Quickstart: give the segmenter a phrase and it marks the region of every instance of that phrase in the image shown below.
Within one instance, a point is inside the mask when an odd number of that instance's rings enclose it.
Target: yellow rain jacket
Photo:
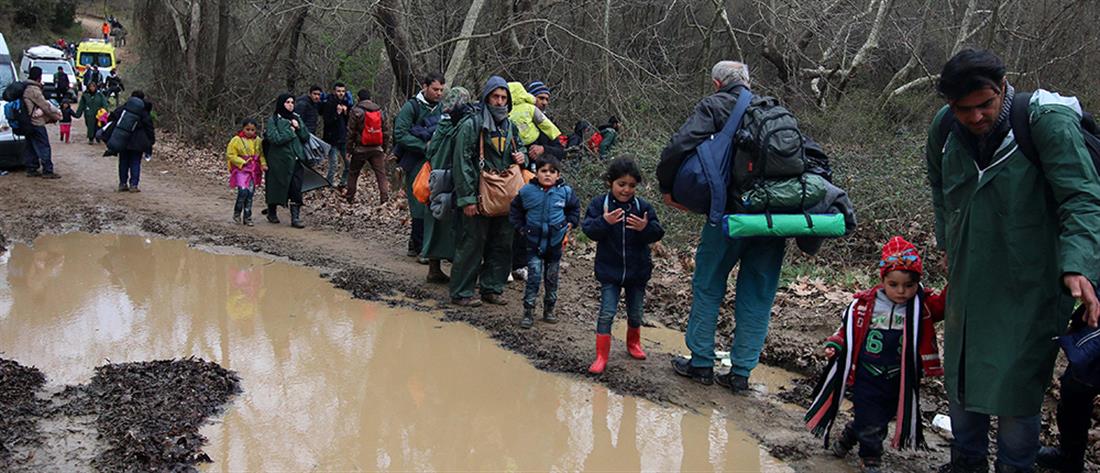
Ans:
[[[535,106],[535,97],[528,93],[522,84],[518,82],[509,82],[508,85],[512,101],[512,109],[509,115],[510,120],[515,124],[519,132],[519,137],[525,145],[530,145],[538,139],[540,130],[551,139],[557,139],[561,133],[557,126]]]

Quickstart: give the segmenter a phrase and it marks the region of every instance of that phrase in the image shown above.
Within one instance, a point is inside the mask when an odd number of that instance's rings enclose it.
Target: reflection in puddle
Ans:
[[[768,471],[785,470],[718,412],[703,416],[608,392],[604,387],[541,372],[468,326],[442,323],[431,316],[353,300],[308,269],[245,255],[218,255],[189,249],[185,243],[123,236],[76,234],[38,239],[33,248],[17,245],[0,265],[0,348],[4,356],[44,370],[53,385],[86,382],[96,364],[197,356],[239,372],[245,390],[218,422],[201,430],[211,441],[205,451],[216,461],[206,471],[348,471],[357,470],[423,471],[518,470],[559,471]]]

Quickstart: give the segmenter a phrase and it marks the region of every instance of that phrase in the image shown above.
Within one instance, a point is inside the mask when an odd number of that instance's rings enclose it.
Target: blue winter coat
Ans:
[[[580,203],[572,189],[561,178],[550,189],[545,189],[533,179],[521,189],[512,202],[509,217],[510,223],[526,237],[529,249],[541,256],[560,255],[561,246],[570,225],[574,228],[578,226],[580,218]]]
[[[637,197],[625,203],[617,201],[613,196],[608,194],[595,197],[591,202],[582,223],[582,229],[587,236],[598,243],[595,264],[595,273],[598,281],[626,286],[644,285],[651,277],[653,265],[649,245],[662,239],[664,231],[652,206],[645,201]],[[649,220],[646,228],[642,232],[626,229],[626,219],[614,225],[608,224],[602,215],[607,211],[612,211],[619,208],[636,216],[646,215]]]

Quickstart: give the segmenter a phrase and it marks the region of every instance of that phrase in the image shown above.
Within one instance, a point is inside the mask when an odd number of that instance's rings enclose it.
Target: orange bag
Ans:
[[[523,167],[522,172],[524,183],[528,183],[529,182],[535,178],[535,174],[531,171]]]
[[[412,184],[413,195],[415,199],[424,204],[428,204],[430,199],[430,193],[429,178],[432,170],[430,163],[426,161],[420,169],[415,178]]]

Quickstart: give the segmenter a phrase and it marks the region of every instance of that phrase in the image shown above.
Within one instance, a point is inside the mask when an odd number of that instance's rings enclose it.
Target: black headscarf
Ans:
[[[287,99],[292,99],[294,96],[288,93],[283,93],[278,96],[275,103],[275,115],[282,117],[288,120],[294,120],[294,112],[286,110],[284,104]]]

